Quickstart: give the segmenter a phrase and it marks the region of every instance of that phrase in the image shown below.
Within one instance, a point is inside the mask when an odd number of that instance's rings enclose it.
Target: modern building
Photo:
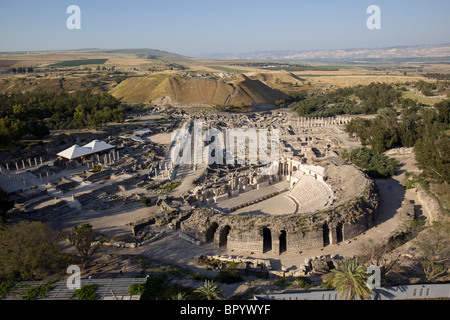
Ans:
[[[94,140],[86,145],[80,146],[75,144],[69,148],[64,150],[57,154],[58,157],[64,159],[71,161],[75,161],[82,162],[89,159],[93,161],[92,156],[106,153],[114,149],[115,146],[99,140]]]

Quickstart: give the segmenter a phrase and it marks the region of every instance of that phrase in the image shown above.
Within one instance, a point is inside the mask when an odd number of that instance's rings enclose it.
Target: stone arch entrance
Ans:
[[[279,237],[279,255],[287,250],[287,232],[285,230],[281,230]]]
[[[267,252],[272,250],[272,238],[271,231],[269,228],[265,227],[263,229],[263,253]]]
[[[227,245],[227,240],[229,232],[231,228],[229,225],[227,225],[220,231],[219,242],[219,247],[223,247]]]
[[[327,223],[325,223],[322,228],[323,230],[323,245],[324,247],[329,245],[330,243],[330,230]]]
[[[206,232],[205,238],[205,242],[213,242],[214,238],[214,235],[218,227],[218,224],[215,222],[213,222],[209,227]]]

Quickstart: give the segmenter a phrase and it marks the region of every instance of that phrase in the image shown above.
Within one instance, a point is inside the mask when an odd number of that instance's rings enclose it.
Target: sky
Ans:
[[[104,0],[0,0],[0,52],[17,51],[65,50],[91,48],[112,49],[139,48],[152,48],[190,56],[217,53],[235,54],[260,51],[281,50],[305,50],[371,48],[410,45],[450,43],[450,1],[446,0],[342,0],[228,0],[224,1],[210,0],[128,0],[124,1]],[[377,5],[380,9],[380,29],[371,30],[367,28],[366,21],[371,15],[366,12],[369,5]],[[77,5],[80,9],[80,29],[68,29],[66,22],[72,14],[65,12],[70,5]]]

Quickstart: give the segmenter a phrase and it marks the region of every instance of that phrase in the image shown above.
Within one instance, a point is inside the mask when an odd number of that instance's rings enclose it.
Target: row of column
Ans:
[[[311,117],[313,118],[299,117],[297,121],[297,125],[300,127],[312,127],[316,126],[337,125],[343,125],[349,123],[351,119],[350,117],[336,117],[338,118],[330,117],[325,118],[323,117]]]
[[[17,162],[15,162],[15,167],[17,171],[21,169],[25,169],[26,167],[26,163],[27,161],[28,165],[29,168],[33,167],[37,167],[38,165],[38,161],[36,157],[32,163],[32,161],[29,157],[27,160],[28,161],[22,160],[20,164]],[[6,172],[5,173],[4,167],[0,166],[0,172],[1,174],[5,174],[10,171],[10,168],[8,163],[5,164],[6,170]],[[42,165],[43,161],[41,156],[40,159],[39,164]]]

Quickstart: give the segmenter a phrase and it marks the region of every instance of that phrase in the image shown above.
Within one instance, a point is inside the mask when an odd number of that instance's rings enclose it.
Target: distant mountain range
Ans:
[[[416,60],[418,61],[426,59],[447,61],[450,60],[450,42],[449,44],[435,45],[396,46],[394,47],[372,48],[343,49],[325,50],[291,51],[264,51],[239,54],[212,54],[200,56],[203,58],[222,60],[242,60],[298,62],[303,61],[329,62],[331,61],[342,62],[346,61],[359,62],[381,61],[410,60]]]

